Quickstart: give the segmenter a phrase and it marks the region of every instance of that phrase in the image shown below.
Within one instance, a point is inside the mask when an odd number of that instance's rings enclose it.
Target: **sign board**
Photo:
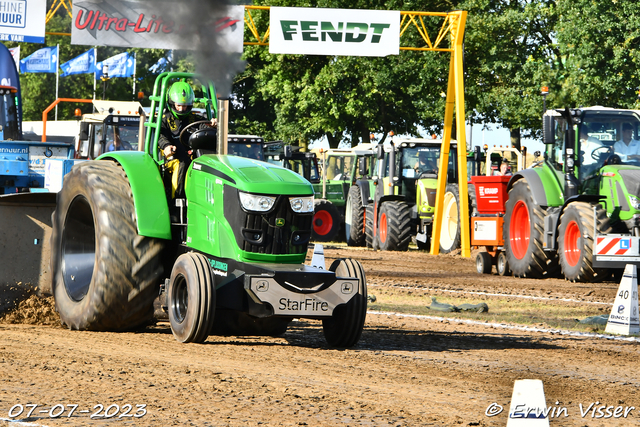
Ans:
[[[399,54],[399,43],[400,11],[360,10],[352,9],[298,8],[270,7],[270,33],[269,52],[273,54],[298,54],[383,57],[388,55]]]
[[[218,51],[235,52],[243,52],[244,7],[240,6],[224,6],[217,2],[201,3],[198,10],[192,10],[192,2],[177,2],[101,0],[99,1],[74,1],[71,43],[83,45],[98,45],[141,48],[197,50],[204,46],[216,45]]]
[[[46,0],[0,0],[0,41],[39,43],[44,43],[45,38],[45,20],[47,7]]]

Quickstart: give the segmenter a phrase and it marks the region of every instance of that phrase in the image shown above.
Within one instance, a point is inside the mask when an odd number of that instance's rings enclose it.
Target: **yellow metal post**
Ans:
[[[439,244],[443,218],[444,198],[446,183],[446,173],[448,166],[454,106],[456,113],[456,131],[458,147],[458,162],[459,194],[460,202],[458,219],[461,229],[461,256],[470,258],[470,244],[466,153],[466,136],[464,98],[464,81],[462,55],[462,45],[467,11],[451,12],[448,17],[451,21],[451,42],[453,46],[450,63],[448,85],[446,99],[443,139],[442,143],[439,170],[444,173],[439,173],[436,194],[436,203],[434,215],[434,224],[432,228],[431,249],[430,253],[436,256],[439,252]]]

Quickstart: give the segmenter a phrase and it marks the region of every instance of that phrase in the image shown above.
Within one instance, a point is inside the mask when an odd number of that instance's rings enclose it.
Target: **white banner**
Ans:
[[[35,43],[44,43],[45,29],[45,20],[47,7],[46,0],[0,0],[0,41],[22,42]]]
[[[144,48],[201,50],[203,46],[218,51],[243,52],[243,38],[244,8],[240,6],[220,6],[217,2],[203,3],[197,9],[193,9],[193,2],[138,1],[106,0],[74,1],[71,44],[97,45]]]
[[[400,11],[361,10],[355,9],[293,8],[277,7],[270,7],[270,33],[269,52],[277,54],[303,54],[357,56],[375,56],[380,57],[399,53]]]

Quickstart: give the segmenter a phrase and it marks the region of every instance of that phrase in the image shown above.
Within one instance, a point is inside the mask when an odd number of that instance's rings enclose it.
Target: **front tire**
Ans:
[[[377,237],[380,249],[387,251],[407,251],[411,238],[411,209],[406,203],[397,201],[390,201],[382,203],[379,216]]]
[[[153,302],[158,293],[159,279],[162,272],[161,257],[164,244],[161,240],[137,235],[137,221],[131,188],[124,170],[113,162],[105,161],[91,161],[78,164],[65,177],[65,183],[57,198],[57,207],[52,217],[52,292],[62,323],[75,330],[115,331],[130,330],[153,320]]]
[[[313,240],[324,242],[332,241],[338,234],[340,227],[340,213],[334,204],[327,200],[322,199],[315,202],[312,235]]]
[[[365,213],[365,209],[362,203],[362,198],[360,189],[356,184],[349,189],[349,191],[346,203],[345,216],[345,229],[346,241],[348,246],[362,246],[365,244],[364,221]]]
[[[365,243],[367,248],[377,249],[377,245],[375,237],[374,222],[375,212],[373,203],[371,203],[365,207]]]
[[[514,276],[521,277],[541,278],[547,269],[547,256],[543,250],[543,240],[545,211],[534,202],[529,184],[523,179],[515,182],[509,193],[506,209],[503,232],[505,253],[508,264]]]
[[[490,254],[486,252],[480,252],[476,257],[476,269],[479,274],[490,274],[492,270],[492,258]]]
[[[323,332],[329,346],[333,347],[348,348],[354,346],[359,340],[361,336],[365,321],[367,308],[367,284],[364,269],[358,260],[348,259],[336,259],[329,268],[330,271],[334,271],[337,277],[347,278],[347,277],[359,279],[359,285],[357,293],[348,303],[340,305],[336,307],[331,318],[323,319],[322,323],[323,327]]]
[[[171,329],[176,339],[183,343],[203,343],[209,335],[214,320],[216,300],[215,283],[208,260],[204,255],[190,252],[180,255],[173,266],[168,290],[167,301]]]
[[[608,275],[608,269],[593,269],[593,262],[594,237],[593,208],[591,204],[583,202],[575,202],[568,205],[561,216],[558,232],[558,248],[559,260],[562,272],[566,279],[576,282],[591,282],[602,278]],[[596,210],[596,225],[598,229],[598,234],[606,234],[610,232],[611,228],[605,212],[599,204]]]
[[[442,217],[442,224],[440,236],[440,252],[446,254],[460,248],[461,233],[460,229],[459,212],[459,205],[460,207],[458,186],[453,184],[448,184],[446,188],[443,203],[444,209]]]
[[[500,252],[497,256],[496,265],[496,269],[499,275],[502,276],[510,276],[511,274],[506,256],[504,252]]]

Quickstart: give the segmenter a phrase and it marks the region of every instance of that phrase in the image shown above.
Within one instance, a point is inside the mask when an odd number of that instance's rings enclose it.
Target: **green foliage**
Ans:
[[[540,136],[542,107],[541,86],[548,86],[547,109],[593,105],[639,109],[640,3],[621,0],[596,1],[592,0],[399,0],[366,2],[362,0],[254,0],[256,5],[423,11],[444,11],[460,9],[468,11],[465,35],[465,107],[468,120],[474,123],[496,123],[524,136]],[[382,58],[300,55],[271,55],[265,46],[245,46],[246,69],[236,76],[231,97],[230,132],[260,135],[268,139],[304,144],[326,136],[333,148],[341,142],[357,143],[368,140],[371,132],[385,136],[390,132],[418,135],[424,130],[429,133],[442,131],[450,55],[446,53],[401,51],[399,55]],[[40,120],[42,112],[55,98],[55,74],[21,74],[25,120]],[[137,55],[136,89],[150,95],[156,77],[147,70],[166,52],[152,49],[127,49]],[[93,98],[93,75],[76,75],[59,79],[59,97]],[[133,100],[133,78],[113,78],[106,85],[106,99]],[[78,56],[91,47],[71,45],[69,36],[46,35],[46,47],[60,43],[61,63]],[[47,23],[47,32],[70,32],[71,20],[64,10]],[[175,51],[173,70],[195,71],[195,59],[189,52]],[[269,12],[252,10],[251,15],[262,35],[269,26]],[[60,119],[69,118],[77,106],[87,113],[91,108],[89,104],[63,105],[57,114]],[[404,46],[422,44],[418,34],[408,29],[401,42]],[[98,47],[98,59],[102,60],[126,50],[121,48]],[[442,21],[424,18],[429,34],[437,34]],[[33,44],[21,44],[22,59],[43,46]],[[96,82],[96,98],[102,98],[103,82]],[[245,24],[245,41],[253,38]]]

